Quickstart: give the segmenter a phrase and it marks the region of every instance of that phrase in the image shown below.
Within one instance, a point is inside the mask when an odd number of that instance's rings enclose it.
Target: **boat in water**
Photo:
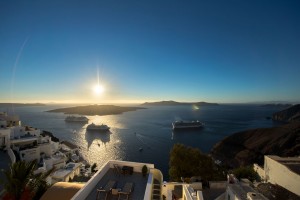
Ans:
[[[86,129],[92,131],[90,130],[104,131],[102,132],[106,131],[110,131],[108,130],[111,128],[106,125],[105,124],[97,125],[93,123],[91,124],[89,124]]]
[[[83,116],[67,116],[65,119],[66,122],[86,122],[87,123],[89,119],[87,117]]]
[[[203,123],[197,120],[198,121],[176,121],[172,123],[173,130],[186,129],[196,129],[201,128],[205,125]]]

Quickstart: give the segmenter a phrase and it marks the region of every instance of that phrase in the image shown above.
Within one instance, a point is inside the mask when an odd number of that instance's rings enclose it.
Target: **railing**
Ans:
[[[188,187],[190,186],[186,185],[183,185],[183,195],[184,199],[189,200],[195,200],[192,196],[192,195],[189,190]]]
[[[148,176],[148,178],[145,192],[144,196],[144,200],[151,200],[152,198],[153,183],[154,179],[153,178],[153,174],[150,172]]]
[[[76,194],[75,194],[71,200],[81,200],[86,198],[92,191],[95,186],[96,188],[97,183],[100,181],[110,168],[109,161],[92,177]]]

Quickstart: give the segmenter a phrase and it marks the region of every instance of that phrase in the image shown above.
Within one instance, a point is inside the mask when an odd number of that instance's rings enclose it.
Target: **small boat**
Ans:
[[[140,152],[143,151],[143,148],[142,147],[140,148],[139,149]]]
[[[111,128],[104,124],[98,125],[97,125],[93,123],[89,125],[88,125],[86,129],[89,130],[94,130],[103,131],[107,131]]]
[[[205,125],[203,123],[197,120],[198,121],[183,122],[185,121],[176,121],[172,123],[173,130],[182,129],[190,129],[201,128]]]
[[[89,119],[87,117],[83,116],[74,116],[70,115],[72,116],[67,116],[65,119],[66,122],[86,122],[87,123]]]

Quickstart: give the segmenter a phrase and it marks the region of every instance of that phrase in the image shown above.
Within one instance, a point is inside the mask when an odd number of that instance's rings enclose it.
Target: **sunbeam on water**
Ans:
[[[269,127],[273,126],[272,121],[265,118],[277,110],[265,107],[251,106],[234,106],[224,105],[209,107],[201,107],[201,109],[195,111],[189,106],[172,107],[168,106],[164,107],[151,107],[132,112],[128,112],[118,115],[96,116],[87,116],[89,120],[88,124],[74,123],[69,123],[64,120],[67,115],[60,113],[54,113],[44,112],[61,106],[55,106],[33,107],[19,107],[15,108],[15,113],[19,115],[23,125],[29,125],[44,130],[50,131],[61,140],[67,140],[79,146],[80,152],[89,163],[96,163],[100,167],[109,160],[116,159],[152,163],[163,172],[165,178],[167,179],[168,175],[168,170],[169,154],[170,150],[175,143],[182,143],[190,146],[197,147],[204,152],[209,152],[213,145],[225,137],[235,132],[247,129],[261,127]],[[179,119],[186,120],[199,120],[205,123],[205,127],[201,130],[181,132],[172,132],[171,122]],[[100,125],[105,124],[111,128],[109,132],[86,131],[86,127],[92,123]]]

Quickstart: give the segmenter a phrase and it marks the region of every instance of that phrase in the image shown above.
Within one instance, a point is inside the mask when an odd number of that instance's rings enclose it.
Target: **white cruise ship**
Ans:
[[[87,117],[83,116],[67,116],[65,119],[66,122],[88,122],[89,119]]]
[[[89,130],[94,130],[103,131],[107,131],[111,128],[109,127],[108,126],[103,124],[101,125],[97,125],[93,123],[91,124],[89,124],[86,129]]]
[[[172,123],[173,130],[182,129],[190,129],[201,128],[205,125],[203,123],[197,120],[198,121],[188,121],[190,122],[184,121],[176,121]]]

